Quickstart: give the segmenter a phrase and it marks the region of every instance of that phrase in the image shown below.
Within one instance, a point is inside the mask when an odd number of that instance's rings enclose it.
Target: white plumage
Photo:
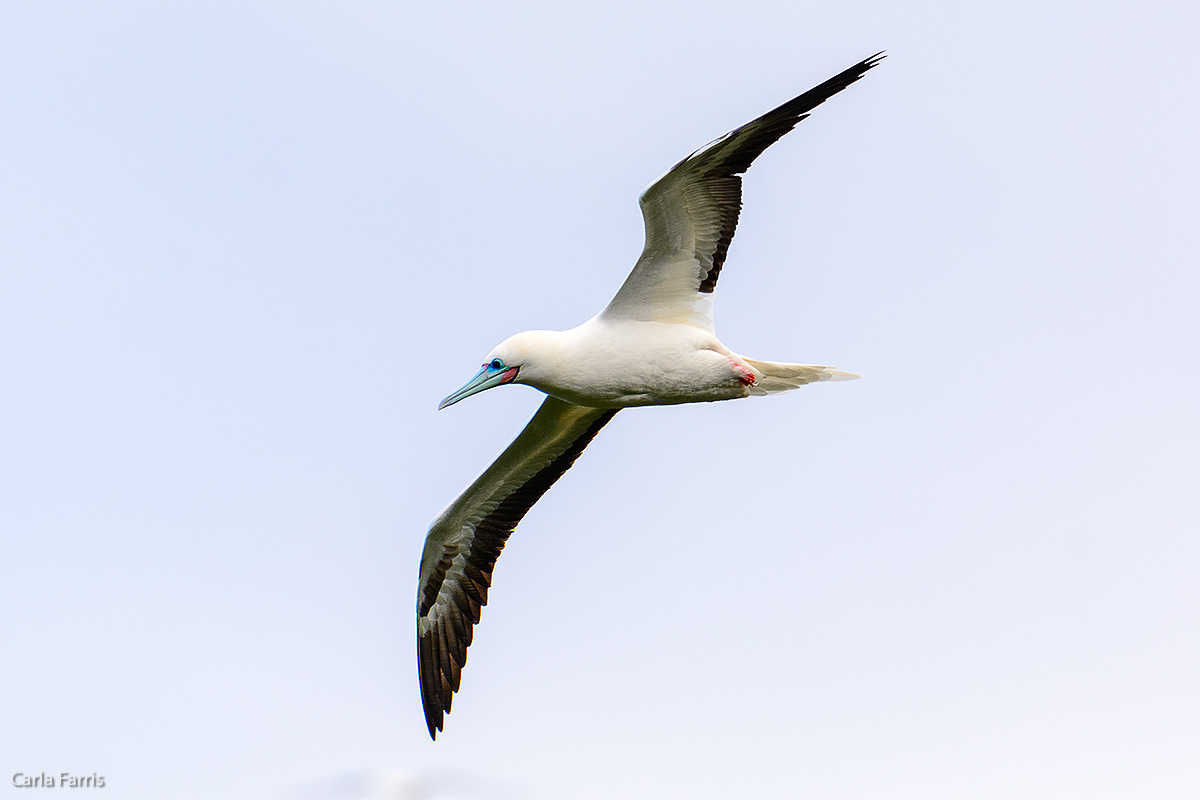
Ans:
[[[632,272],[607,307],[586,323],[566,331],[529,331],[512,336],[493,349],[474,378],[442,402],[443,408],[478,392],[507,383],[526,383],[549,395],[532,420],[508,448],[432,525],[424,546],[418,591],[418,662],[425,717],[431,737],[440,731],[460,682],[462,665],[491,582],[492,569],[509,535],[526,512],[570,466],[595,435],[620,408],[723,400],[787,391],[815,381],[852,379],[857,376],[820,366],[768,362],[746,358],[726,348],[714,335],[710,300],[737,223],[741,205],[741,173],[769,146],[807,116],[807,112],[860,78],[884,57],[879,53],[693,153],[652,184],[639,198],[646,226],[646,245]]]

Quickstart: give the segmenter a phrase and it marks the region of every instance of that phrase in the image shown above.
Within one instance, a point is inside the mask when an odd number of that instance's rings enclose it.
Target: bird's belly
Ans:
[[[664,405],[734,399],[747,396],[749,392],[745,374],[729,357],[708,349],[672,354],[668,357],[648,359],[622,364],[615,368],[577,373],[556,382],[551,386],[538,386],[549,394],[575,404],[593,407],[617,408],[650,405]]]

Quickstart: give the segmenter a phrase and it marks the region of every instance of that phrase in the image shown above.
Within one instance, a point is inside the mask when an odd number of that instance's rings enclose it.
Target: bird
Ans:
[[[491,585],[494,566],[511,533],[537,500],[565,473],[601,429],[623,408],[725,400],[784,392],[812,382],[846,380],[860,377],[823,366],[762,361],[739,355],[722,344],[714,333],[711,299],[740,216],[742,175],[765,149],[794,128],[811,110],[863,77],[886,56],[882,51],[688,155],[644,190],[639,199],[645,226],[645,246],[633,269],[605,309],[579,326],[565,331],[525,331],[495,346],[472,379],[440,402],[439,411],[487,389],[508,384],[527,384],[548,395],[529,423],[489,467],[431,525],[422,551],[417,596],[417,648],[420,691],[428,733],[435,741],[460,685],[462,668]]]

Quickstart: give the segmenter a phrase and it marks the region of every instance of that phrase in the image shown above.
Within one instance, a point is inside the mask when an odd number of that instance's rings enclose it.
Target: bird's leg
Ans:
[[[734,369],[735,373],[742,384],[746,386],[751,386],[756,385],[757,381],[755,374],[747,368],[731,358],[729,360]]]

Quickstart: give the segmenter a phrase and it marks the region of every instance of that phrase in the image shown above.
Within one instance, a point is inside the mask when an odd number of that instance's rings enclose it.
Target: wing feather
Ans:
[[[644,250],[630,275],[603,313],[605,317],[693,324],[712,330],[710,295],[714,290],[738,222],[741,205],[741,176],[764,150],[788,132],[814,108],[858,80],[885,56],[876,54],[758,118],[734,130],[685,158],[643,192],[639,200],[645,222],[646,238]]]
[[[491,584],[493,568],[511,532],[535,503],[569,467],[617,410],[585,408],[548,396],[529,424],[485,472],[433,523],[425,542],[418,589],[418,671],[425,717],[431,737],[443,728],[444,715],[450,711],[453,693],[459,689],[462,667]]]

